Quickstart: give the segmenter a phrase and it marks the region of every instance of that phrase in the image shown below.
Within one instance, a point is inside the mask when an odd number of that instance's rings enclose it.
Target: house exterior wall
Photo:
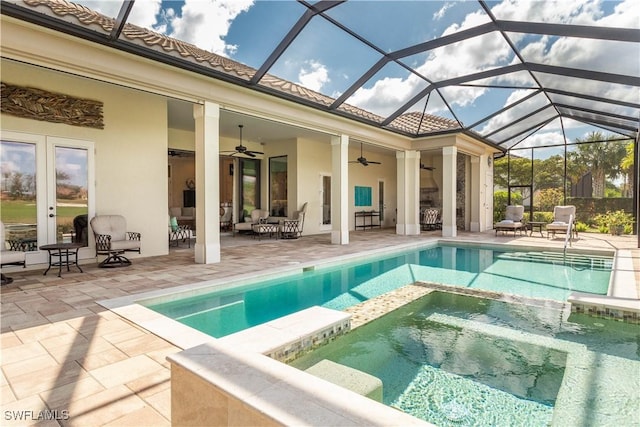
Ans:
[[[76,97],[95,100],[103,102],[104,129],[87,128],[27,119],[1,114],[2,130],[92,141],[95,145],[96,156],[95,173],[96,192],[95,197],[96,214],[120,214],[126,217],[129,230],[143,233],[142,250],[144,257],[168,253],[166,214],[168,205],[167,176],[167,120],[166,101],[161,97],[108,84],[9,61],[2,60],[2,80],[8,83],[36,88]]]

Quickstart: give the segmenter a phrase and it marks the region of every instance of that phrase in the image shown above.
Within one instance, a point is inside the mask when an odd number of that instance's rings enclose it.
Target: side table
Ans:
[[[530,227],[530,236],[532,235],[534,231],[538,231],[540,233],[541,237],[544,237],[543,231],[543,227],[547,226],[546,225],[546,222],[531,221],[526,224]]]
[[[47,250],[49,255],[49,265],[43,274],[44,276],[53,267],[59,267],[58,277],[61,277],[62,266],[66,266],[68,272],[70,265],[74,265],[82,272],[83,272],[78,263],[78,249],[85,246],[81,243],[57,243],[55,244],[51,244],[40,246],[40,250]],[[75,258],[70,258],[71,255]]]

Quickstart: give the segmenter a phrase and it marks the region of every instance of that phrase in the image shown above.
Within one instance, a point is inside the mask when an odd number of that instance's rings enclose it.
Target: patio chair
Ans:
[[[266,220],[269,216],[269,211],[261,209],[254,209],[251,213],[250,219],[245,217],[244,222],[239,222],[234,224],[233,229],[233,235],[235,238],[235,233],[238,232],[247,231],[253,233],[254,231],[253,226],[259,223],[261,219]]]
[[[126,252],[134,252],[141,253],[141,234],[137,232],[132,232],[126,231],[127,227],[125,218],[120,215],[100,215],[91,219],[90,224],[94,234],[96,247],[96,257],[99,255],[107,255],[106,259],[99,263],[99,267],[104,268],[122,267],[131,265],[131,261],[123,255]]]
[[[171,217],[170,215],[169,220],[168,234],[169,244],[170,248],[173,241],[177,248],[181,242],[187,242],[189,248],[190,246],[190,241],[192,237],[192,233],[191,226],[186,224],[184,225],[179,225],[176,217]]]
[[[523,221],[524,211],[524,206],[514,205],[507,205],[505,212],[505,218],[499,222],[494,225],[495,233],[497,236],[498,231],[507,232],[513,232],[515,237],[517,231],[522,235],[522,231],[526,231],[526,226]]]
[[[564,206],[554,206],[554,221],[546,225],[547,235],[549,239],[552,235],[554,239],[556,233],[569,233],[569,239],[573,239],[574,233],[577,238],[578,234],[575,225],[575,221],[576,207],[573,205],[568,205]]]
[[[281,227],[281,237],[285,239],[296,239],[302,235],[304,226],[304,220],[306,213],[308,204],[306,201],[302,206],[300,210],[294,212],[290,219],[286,219],[282,222]]]
[[[232,208],[229,206],[220,206],[220,231],[230,231],[232,227]]]
[[[432,208],[427,208],[422,211],[420,219],[421,230],[425,231],[428,230],[433,230],[442,229],[442,222],[440,218],[440,213],[438,209]]]
[[[24,269],[26,266],[26,253],[21,250],[13,250],[7,249],[7,244],[5,238],[5,228],[4,223],[0,221],[0,241],[2,246],[0,252],[0,268],[6,265],[22,265]],[[1,284],[3,285],[12,283],[13,279],[2,274],[1,275]],[[15,246],[14,244],[9,246]]]

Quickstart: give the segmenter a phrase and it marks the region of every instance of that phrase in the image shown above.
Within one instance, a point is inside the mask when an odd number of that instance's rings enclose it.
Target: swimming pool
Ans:
[[[296,274],[209,291],[201,294],[181,298],[179,294],[160,300],[139,301],[144,306],[214,337],[222,337],[316,305],[341,310],[416,281],[425,281],[561,301],[565,301],[570,293],[576,291],[603,295],[607,293],[613,260],[611,256],[532,251],[509,251],[504,248],[440,244],[427,247],[321,268],[311,268]]]
[[[637,425],[640,414],[640,329],[637,325],[571,313],[569,305],[558,302],[533,306],[440,292],[434,292],[361,327],[292,362],[293,366],[306,369],[324,358],[374,375],[383,381],[384,403],[439,426],[471,426],[520,425],[532,426]]]

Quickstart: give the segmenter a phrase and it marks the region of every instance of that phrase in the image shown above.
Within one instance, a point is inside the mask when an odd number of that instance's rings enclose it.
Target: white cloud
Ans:
[[[327,67],[315,60],[309,60],[304,63],[298,74],[298,83],[307,88],[316,91],[320,91],[324,84],[330,81]]]
[[[435,20],[439,20],[443,18],[447,10],[453,6],[453,3],[445,3],[438,11],[434,13],[433,18]]]
[[[530,99],[507,110],[501,114],[489,120],[479,132],[482,134],[501,128],[509,124],[531,112],[550,104],[543,94],[538,94]],[[504,105],[509,105],[530,94],[532,92],[525,90],[518,90],[511,93]]]
[[[530,136],[525,140],[516,145],[517,148],[531,148],[555,145],[560,145],[564,144],[564,136],[555,122]],[[547,155],[540,151],[536,151],[536,157],[546,157],[550,155],[558,154],[556,149],[549,149]]]
[[[232,22],[239,14],[249,9],[254,4],[253,0],[186,0],[182,10],[182,15],[174,18],[171,22],[174,31],[170,36],[193,44],[203,49],[228,57],[231,52],[235,50],[237,46],[225,44],[225,38]]]
[[[577,38],[535,36],[521,52],[527,61],[532,62],[637,76],[640,72],[639,50],[637,44],[610,42]],[[492,10],[498,19],[631,28],[636,28],[640,9],[640,3],[635,0],[627,0],[615,7],[615,12],[605,17],[600,0],[534,1],[507,0],[494,6]],[[439,81],[501,66],[511,63],[519,63],[502,37],[496,33],[450,45],[431,51],[423,64],[417,67],[418,71],[433,81]],[[361,89],[347,102],[381,115],[388,114],[413,96],[419,91],[418,80],[412,76],[402,79],[383,79],[368,89]],[[620,85],[577,79],[577,81],[560,83],[562,89],[580,92],[594,91],[602,96],[638,102],[637,90]],[[488,91],[482,89],[463,87],[450,87],[443,90],[447,100],[453,107],[469,107]],[[487,22],[486,14],[480,12],[467,15],[461,23],[454,23],[441,33],[446,35]],[[528,73],[524,72],[494,77],[493,82],[516,85],[531,84],[532,80]],[[522,113],[520,107],[491,121],[491,128],[499,127],[498,122],[508,123],[511,114]],[[509,37],[516,43],[525,35],[509,33]],[[553,83],[551,75],[543,75],[543,83]],[[445,108],[443,103],[436,103],[432,106]],[[439,13],[444,14],[444,6]],[[430,108],[429,112],[438,114]],[[417,110],[423,106],[414,106]]]
[[[146,28],[152,28],[156,23],[156,16],[160,10],[161,4],[161,0],[136,0],[128,18],[128,22]],[[90,9],[109,17],[116,18],[122,6],[123,1],[105,0],[74,0],[73,2],[84,6]]]

